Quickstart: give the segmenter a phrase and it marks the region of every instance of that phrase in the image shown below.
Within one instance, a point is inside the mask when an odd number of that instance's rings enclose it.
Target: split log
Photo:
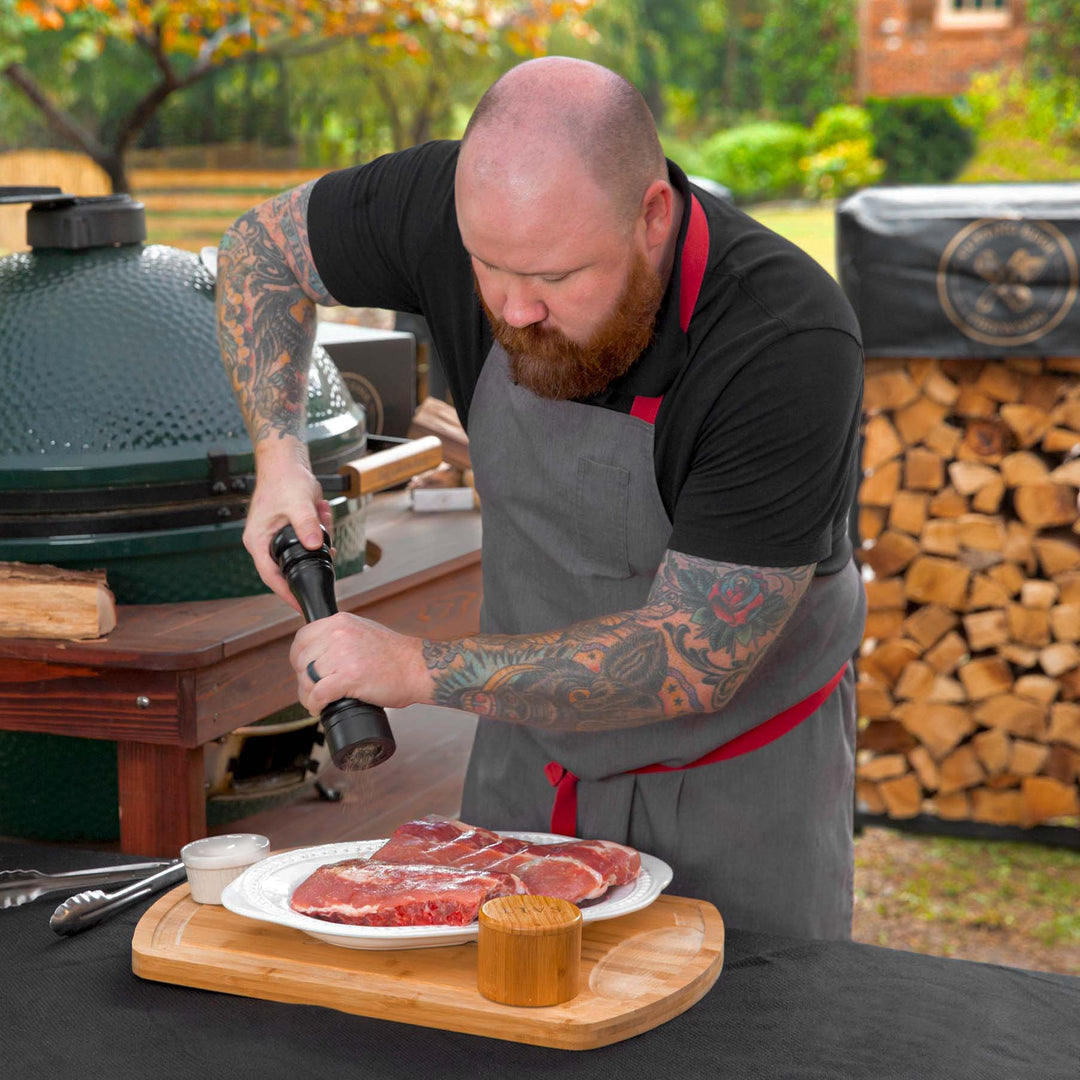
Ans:
[[[1001,407],[1000,416],[1011,430],[1020,449],[1027,449],[1034,445],[1046,435],[1051,426],[1049,414],[1035,406],[1019,404],[1006,404]]]
[[[904,450],[904,443],[886,416],[880,414],[870,418],[865,425],[863,451],[863,470],[874,470],[895,458]]]
[[[943,421],[949,410],[949,406],[938,404],[927,397],[922,396],[911,404],[895,412],[894,421],[896,429],[906,445],[911,446],[920,443],[930,431]]]
[[[898,819],[914,817],[920,812],[922,801],[922,791],[917,777],[912,772],[899,777],[885,780],[878,784],[878,789],[889,816]]]
[[[873,568],[876,574],[887,578],[905,569],[920,552],[919,543],[912,537],[900,532],[887,529],[871,546],[862,550],[861,555],[862,561]]]
[[[959,747],[939,762],[939,793],[944,794],[973,787],[982,781],[985,775],[972,745],[968,743]]]
[[[957,428],[943,422],[938,424],[927,433],[923,440],[924,446],[942,459],[950,459],[955,457],[963,437],[963,433]]]
[[[882,682],[860,678],[856,685],[856,705],[858,716],[872,720],[887,719],[891,714],[894,704],[888,685]]]
[[[903,580],[899,578],[877,578],[864,582],[864,589],[867,601],[868,610],[892,609],[904,606],[907,599]]]
[[[940,760],[975,729],[976,725],[968,709],[957,705],[909,702],[897,706],[894,710],[894,716],[914,735],[924,744],[935,759]]]
[[[966,820],[971,818],[972,814],[971,803],[966,791],[958,791],[943,795],[939,794],[929,801],[932,812],[938,817],[947,820]]]
[[[1028,484],[1017,487],[1014,493],[1014,504],[1017,514],[1024,523],[1039,528],[1073,524],[1077,517],[1077,502],[1075,489],[1061,484],[1048,483],[1046,484]]]
[[[972,740],[976,755],[988,776],[993,776],[1003,771],[1008,763],[1011,751],[1011,741],[1008,735],[1001,729],[990,729],[977,733]]]
[[[954,518],[959,517],[969,512],[969,501],[950,485],[942,489],[936,494],[932,494],[929,502],[928,509],[931,516],[939,518]]]
[[[1052,778],[1043,776],[1025,777],[1022,783],[1023,816],[1025,824],[1030,826],[1061,817],[1074,817],[1080,813],[1080,800],[1076,786],[1064,784]]]
[[[1010,604],[1006,610],[1007,622],[1011,639],[1022,644],[1040,648],[1050,644],[1050,624],[1049,613],[1042,610],[1029,608],[1016,604]]]
[[[1057,601],[1059,589],[1052,581],[1034,580],[1027,580],[1022,587],[1020,599],[1022,606],[1049,611]]]
[[[1041,649],[1039,655],[1039,663],[1045,673],[1051,677],[1057,677],[1080,665],[1080,650],[1071,642],[1058,642]]]
[[[1022,485],[1041,484],[1049,481],[1049,471],[1043,459],[1036,454],[1029,451],[1019,451],[1004,457],[1000,465],[1000,473],[1009,489]]]
[[[978,611],[963,617],[964,633],[972,650],[978,652],[1005,643],[1009,640],[1009,628],[1004,610]],[[981,575],[979,580],[986,581],[987,585],[1003,595],[1005,591]],[[972,606],[976,606],[974,600],[975,586],[973,586],[973,595]]]
[[[889,461],[869,474],[863,479],[859,493],[859,503],[864,506],[888,508],[892,503],[900,487],[901,465],[900,461]]]
[[[1080,751],[1080,705],[1069,702],[1061,702],[1051,706],[1050,713],[1050,725],[1045,737],[1047,741],[1054,743],[1064,743]]]
[[[932,450],[921,447],[913,447],[907,451],[904,457],[904,488],[911,490],[919,490],[933,492],[939,491],[944,483],[945,469],[944,457]]]
[[[959,624],[959,617],[953,612],[939,605],[931,604],[919,608],[905,619],[903,628],[906,636],[913,639],[925,649],[929,649],[947,633]]]
[[[929,496],[924,492],[899,491],[889,511],[888,523],[890,529],[916,536],[920,534],[927,519]]]
[[[975,788],[970,793],[972,810],[970,815],[974,821],[998,825],[1020,825],[1025,819],[1025,811],[1023,797],[1019,791],[996,791],[985,788]]]
[[[868,781],[856,780],[855,788],[860,810],[872,814],[884,814],[886,810],[885,803],[880,794],[876,784]]]
[[[1015,680],[1014,693],[1019,696],[1047,708],[1053,703],[1060,691],[1061,687],[1057,679],[1044,675],[1031,674],[1021,676]]]
[[[105,572],[97,570],[85,571],[66,570],[50,565],[34,565],[15,562],[0,563],[0,636],[75,640],[100,638],[116,627],[117,618],[115,598],[108,586]]]
[[[968,655],[969,646],[959,634],[953,631],[945,635],[938,644],[923,654],[923,658],[941,675],[948,675],[955,671]]]
[[[1010,759],[1007,767],[1010,773],[1022,776],[1030,776],[1039,772],[1049,755],[1049,748],[1041,743],[1017,739],[1012,742]]]
[[[951,560],[930,556],[917,556],[910,564],[905,577],[905,585],[909,598],[918,603],[934,603],[955,610],[963,610],[971,572],[967,567]]]
[[[1014,681],[1011,668],[1007,662],[998,656],[991,656],[972,660],[960,666],[957,674],[970,700],[976,701],[1006,693],[1012,689]]]
[[[909,751],[907,757],[919,780],[924,790],[931,792],[938,790],[940,780],[940,775],[938,767],[926,748],[920,745]]]
[[[917,746],[917,740],[900,722],[894,719],[872,721],[857,732],[857,748],[883,754],[903,753]]]
[[[920,389],[904,370],[884,370],[865,376],[863,406],[868,413],[885,410],[894,411],[903,408],[917,400],[920,395]]]
[[[999,728],[1018,736],[1039,739],[1046,729],[1045,710],[1037,704],[1012,694],[1004,694],[979,702],[973,709],[973,719],[984,727]]]
[[[1058,604],[1050,609],[1050,625],[1052,634],[1055,640],[1074,643],[1080,641],[1080,603],[1068,603],[1066,604]]]
[[[875,782],[903,775],[908,772],[908,759],[902,754],[890,754],[873,757],[857,766],[856,776],[861,779],[871,780]]]

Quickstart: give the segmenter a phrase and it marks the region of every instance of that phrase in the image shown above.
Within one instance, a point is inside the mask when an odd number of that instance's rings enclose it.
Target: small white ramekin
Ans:
[[[255,834],[228,834],[200,839],[187,844],[181,849],[180,856],[186,868],[192,898],[200,904],[220,904],[224,888],[243,873],[247,867],[265,858],[269,852],[269,838]]]

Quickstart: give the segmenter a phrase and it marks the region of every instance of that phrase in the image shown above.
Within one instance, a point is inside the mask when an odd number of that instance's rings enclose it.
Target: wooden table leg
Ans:
[[[117,745],[121,852],[160,857],[178,857],[180,848],[189,841],[206,835],[206,802],[202,746],[192,749],[168,745],[120,741]]]

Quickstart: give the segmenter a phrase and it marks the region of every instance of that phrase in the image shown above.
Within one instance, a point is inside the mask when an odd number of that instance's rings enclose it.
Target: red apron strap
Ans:
[[[709,245],[709,233],[707,221],[704,211],[696,196],[690,195],[690,218],[683,246],[680,267],[680,325],[683,332],[687,332],[700,291],[708,259]],[[636,396],[631,408],[631,415],[651,424],[655,422],[663,397],[650,397]]]
[[[631,770],[621,775],[680,771],[734,758],[751,752],[777,740],[815,712],[831,694],[841,679],[847,667],[846,662],[830,681],[806,698],[692,762],[681,766],[668,766],[656,764]],[[577,787],[579,778],[554,760],[543,767],[547,779],[556,789],[550,822],[551,833],[570,836],[577,836]]]

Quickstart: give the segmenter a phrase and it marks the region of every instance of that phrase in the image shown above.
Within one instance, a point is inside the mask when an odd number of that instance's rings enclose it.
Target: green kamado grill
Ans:
[[[225,598],[265,591],[240,540],[254,471],[252,447],[219,354],[214,315],[214,248],[197,255],[167,246],[146,244],[145,207],[126,195],[82,198],[50,188],[0,188],[0,203],[29,203],[27,233],[30,250],[0,258],[0,360],[6,404],[0,414],[0,560],[104,570],[119,604],[161,603]],[[0,835],[106,841],[118,837],[115,744],[96,740],[0,731]],[[249,739],[248,762],[231,760],[247,778],[226,792],[220,762],[208,767],[208,817],[214,824],[276,802],[291,761],[317,771],[321,736],[300,714],[266,718],[279,739]],[[327,352],[316,345],[309,370],[307,437],[315,473],[331,475],[366,449],[365,421]],[[327,491],[333,513],[338,575],[362,570],[366,550],[363,502]],[[247,796],[263,792],[261,805]]]

